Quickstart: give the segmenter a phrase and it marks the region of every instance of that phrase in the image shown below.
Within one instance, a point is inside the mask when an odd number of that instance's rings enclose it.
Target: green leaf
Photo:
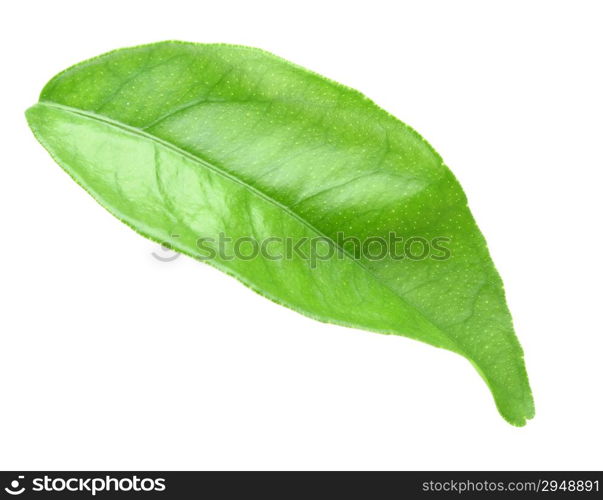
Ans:
[[[500,278],[492,263],[483,237],[477,228],[460,185],[438,155],[420,135],[357,92],[258,49],[231,45],[164,42],[110,52],[72,67],[54,77],[43,89],[39,102],[26,112],[31,130],[56,161],[106,209],[141,234],[218,267],[266,297],[315,319],[382,333],[402,335],[456,352],[472,362],[491,390],[500,413],[511,424],[522,426],[535,412],[520,345],[515,337]],[[428,257],[408,251],[401,259],[391,234],[422,244],[428,242]],[[342,235],[364,243],[379,238],[386,255],[377,258],[340,239]],[[230,259],[236,247],[245,254],[272,237],[270,255]],[[304,256],[292,251],[288,242],[303,242]],[[228,238],[218,256],[220,234]],[[435,252],[439,242],[445,251]]]

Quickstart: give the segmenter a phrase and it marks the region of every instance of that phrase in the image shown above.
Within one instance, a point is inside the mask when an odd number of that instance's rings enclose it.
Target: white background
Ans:
[[[2,6],[1,221],[0,410],[0,469],[602,469],[603,363],[601,232],[603,77],[603,4],[594,1],[540,2],[398,2],[330,2],[128,1],[53,2],[8,2]],[[357,89],[421,132],[443,156],[463,185],[505,284],[518,335],[524,347],[538,414],[525,428],[513,428],[498,415],[486,386],[469,363],[454,354],[400,337],[390,337],[318,323],[260,297],[226,275],[185,257],[164,264],[151,257],[157,247],[111,217],[56,166],[29,131],[23,114],[49,78],[69,65],[112,49],[167,39],[235,43],[261,47]]]

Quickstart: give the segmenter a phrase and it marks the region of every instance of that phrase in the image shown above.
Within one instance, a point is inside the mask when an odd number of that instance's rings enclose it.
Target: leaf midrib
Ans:
[[[138,128],[96,113],[46,100],[40,100],[37,104],[61,110],[65,112],[77,115],[93,121],[98,121],[131,134],[154,142],[201,165],[215,173],[228,179],[235,183],[240,185],[258,197],[277,207],[323,238],[349,258],[353,262],[361,268],[378,283],[388,290],[409,307],[419,313],[421,317],[431,325],[456,347],[457,353],[466,356],[456,341],[431,319],[419,308],[409,302],[388,284],[375,275],[363,262],[356,259],[343,247],[308,221],[288,207],[250,184],[204,159],[181,148],[165,140]]]

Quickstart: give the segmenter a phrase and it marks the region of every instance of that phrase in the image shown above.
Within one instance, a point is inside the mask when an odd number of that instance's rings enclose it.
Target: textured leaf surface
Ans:
[[[513,425],[523,425],[535,412],[520,346],[515,336],[501,281],[493,265],[484,240],[469,210],[463,190],[437,153],[418,134],[359,93],[263,51],[239,46],[165,42],[115,51],[74,66],[54,77],[43,89],[39,102],[26,112],[31,129],[53,158],[107,210],[142,234],[192,256],[199,256],[198,238],[218,238],[221,232],[232,238],[252,236],[259,241],[268,237],[321,238],[325,250],[337,245],[337,232],[364,240],[391,234],[450,238],[451,259],[398,260],[389,254],[382,260],[344,256],[311,263],[306,259],[214,259],[211,263],[271,299],[319,320],[380,332],[407,336],[466,356],[489,385],[500,413]]]

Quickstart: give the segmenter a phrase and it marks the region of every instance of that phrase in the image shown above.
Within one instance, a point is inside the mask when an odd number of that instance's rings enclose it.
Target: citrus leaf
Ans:
[[[456,352],[471,361],[489,386],[502,417],[518,427],[535,414],[521,347],[515,336],[502,285],[460,185],[438,155],[420,135],[357,92],[261,50],[242,46],[164,42],[110,52],[72,67],[54,77],[42,90],[39,102],[25,113],[35,136],[59,164],[105,208],[142,235],[214,265],[270,299],[318,320],[384,333],[402,335]]]

